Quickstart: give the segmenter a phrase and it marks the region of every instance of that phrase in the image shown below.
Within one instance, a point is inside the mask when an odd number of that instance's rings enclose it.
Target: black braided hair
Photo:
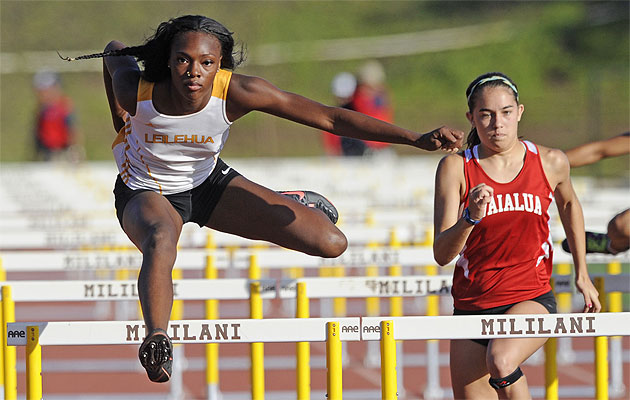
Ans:
[[[185,15],[160,23],[154,34],[146,40],[144,44],[140,46],[127,47],[122,49],[80,56],[72,58],[59,56],[68,61],[114,56],[133,56],[144,65],[143,78],[151,82],[156,82],[166,78],[171,74],[167,66],[172,42],[176,35],[183,32],[204,32],[214,36],[220,42],[222,59],[221,68],[233,70],[245,60],[245,50],[242,44],[235,45],[233,33],[220,23],[208,17],[197,15]]]
[[[74,57],[70,57],[62,56],[58,51],[57,53],[60,58],[66,61],[73,61],[100,58],[111,56],[132,56],[139,57],[138,54],[143,50],[144,46],[135,46],[133,47],[126,47],[121,49],[108,51],[99,53],[96,53]]]
[[[513,94],[517,104],[519,104],[519,99],[517,86],[511,78],[504,74],[499,72],[490,72],[481,75],[474,79],[469,85],[466,91],[466,95],[468,102],[469,111],[472,112],[475,106],[476,101],[482,91],[481,89],[487,87],[492,87],[503,86],[510,89]],[[473,126],[467,137],[467,148],[471,148],[481,143],[476,128]],[[500,77],[508,81],[512,86],[508,85],[503,79],[490,80],[479,84],[480,81],[491,77]]]

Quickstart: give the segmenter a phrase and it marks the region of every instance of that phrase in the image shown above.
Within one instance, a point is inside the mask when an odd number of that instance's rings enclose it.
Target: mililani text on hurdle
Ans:
[[[345,318],[334,321],[323,318],[294,318],[255,320],[203,320],[171,321],[169,329],[175,343],[201,343],[308,342],[327,341],[328,394],[331,399],[341,399],[341,347],[339,341],[358,340],[385,340],[386,334],[390,340],[407,340],[526,337],[538,336],[547,337],[576,336],[611,336],[630,335],[626,328],[630,323],[630,312],[619,313],[532,315],[496,316],[380,317],[363,317]],[[140,321],[104,321],[90,322],[80,321],[76,322],[17,322],[7,324],[7,345],[12,346],[27,346],[30,352],[41,352],[39,346],[56,345],[139,344],[142,339]],[[396,399],[395,382],[391,371],[395,366],[395,346],[382,345],[382,388],[383,398]],[[41,354],[27,354],[27,381],[27,390],[41,395]],[[40,365],[32,365],[39,360]]]

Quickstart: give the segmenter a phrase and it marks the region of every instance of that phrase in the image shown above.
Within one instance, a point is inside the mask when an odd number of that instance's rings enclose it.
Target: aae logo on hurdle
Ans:
[[[393,320],[394,340],[459,339],[479,339],[531,337],[603,336],[619,336],[628,335],[628,328],[630,324],[630,312],[618,312],[616,313],[601,313],[597,314],[589,313],[529,315],[492,315],[417,317],[362,317],[361,340],[380,340],[380,322],[384,320]]]

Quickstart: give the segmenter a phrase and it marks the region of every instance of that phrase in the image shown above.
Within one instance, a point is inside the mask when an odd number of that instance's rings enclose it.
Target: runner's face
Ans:
[[[191,32],[180,33],[172,40],[169,62],[172,83],[176,91],[188,99],[193,100],[206,99],[210,96],[215,75],[220,67],[221,55],[221,43],[213,36],[203,32]]]
[[[479,138],[482,144],[489,147],[498,149],[503,148],[512,144],[518,140],[518,123],[520,120],[524,109],[523,105],[516,102],[513,92],[508,88],[504,86],[484,87],[476,100],[474,109],[467,113],[467,117],[472,124],[477,130]]]

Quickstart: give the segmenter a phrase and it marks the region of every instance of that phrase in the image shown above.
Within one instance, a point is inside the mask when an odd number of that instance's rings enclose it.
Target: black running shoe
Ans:
[[[163,329],[154,329],[144,340],[139,349],[139,357],[141,364],[146,370],[148,377],[151,381],[161,383],[166,382],[170,379],[172,372],[173,354],[173,350],[171,339]]]
[[[602,233],[587,232],[585,232],[586,242],[586,253],[597,253],[612,254],[609,249],[609,239],[607,235]],[[568,243],[567,239],[564,239],[561,244],[564,251],[570,253],[571,253]]]
[[[325,213],[334,225],[338,220],[338,212],[332,203],[323,196],[313,191],[281,191],[280,194],[287,196],[309,207],[318,209]]]

